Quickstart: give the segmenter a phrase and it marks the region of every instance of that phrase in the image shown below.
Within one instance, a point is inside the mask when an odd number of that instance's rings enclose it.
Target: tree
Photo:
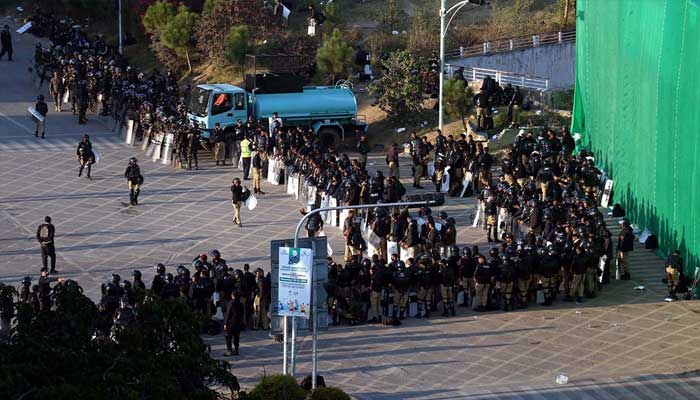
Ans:
[[[438,50],[439,44],[439,24],[435,22],[439,20],[439,16],[433,4],[426,4],[417,10],[416,14],[411,18],[410,29],[408,33],[408,49],[414,54],[427,57],[434,51]]]
[[[261,43],[266,40],[279,40],[286,35],[285,31],[277,24],[271,12],[265,12],[265,0],[227,0],[225,1],[216,1],[210,12],[204,14],[201,22],[195,34],[198,49],[209,62],[217,63],[225,60],[225,37],[229,32],[231,27],[244,25],[248,26],[249,37],[254,39],[256,43]]]
[[[174,17],[176,13],[175,5],[166,1],[160,0],[147,8],[142,18],[142,22],[146,32],[152,35],[157,35]]]
[[[388,119],[394,122],[415,122],[418,114],[423,109],[422,102],[423,84],[420,77],[421,65],[410,52],[403,50],[392,53],[382,64],[384,73],[382,77],[376,80],[368,86],[369,94],[376,98],[375,104],[388,114]]]
[[[467,130],[466,119],[465,119],[470,108],[473,95],[471,88],[461,79],[449,79],[444,85],[443,100],[445,104],[445,110],[449,116],[456,118],[461,118],[462,123],[465,131]]]
[[[226,60],[232,64],[238,65],[242,65],[249,47],[249,36],[248,27],[245,25],[234,27],[233,26],[225,38],[224,43],[224,56]]]
[[[386,4],[381,7],[378,11],[377,20],[378,21],[380,30],[387,32],[392,32],[401,28],[408,17],[406,13],[403,9],[402,5],[398,4],[398,0],[388,0]]]
[[[189,52],[190,47],[192,44],[192,38],[200,18],[198,14],[191,12],[184,6],[180,6],[176,15],[160,30],[160,38],[164,45],[174,51],[179,56],[185,58],[188,66],[188,72],[192,72],[192,67]]]
[[[218,3],[222,3],[227,0],[206,0],[203,7],[202,15],[206,15],[212,12],[214,9],[218,4]]]
[[[29,304],[15,303],[17,311],[16,325],[9,340],[0,342],[0,364],[3,372],[0,377],[0,393],[4,393],[3,398],[32,400],[48,398],[60,400],[80,399],[221,399],[225,394],[215,391],[214,386],[222,386],[234,392],[239,389],[237,380],[230,372],[228,363],[213,359],[200,335],[201,317],[191,311],[184,299],[162,299],[148,295],[139,305],[132,321],[121,329],[115,330],[113,338],[97,335],[103,316],[92,301],[82,293],[82,289],[72,280],[55,285],[53,293],[54,305],[50,310],[35,311]]]
[[[353,49],[343,38],[340,30],[336,29],[329,38],[325,40],[322,47],[317,50],[316,60],[319,70],[323,73],[330,74],[332,82],[335,82],[335,76],[341,74],[346,70],[347,66],[351,64],[353,56]]]

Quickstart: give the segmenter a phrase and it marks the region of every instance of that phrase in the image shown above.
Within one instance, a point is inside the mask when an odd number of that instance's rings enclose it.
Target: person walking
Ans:
[[[76,156],[80,164],[79,172],[77,177],[81,177],[82,174],[85,167],[87,167],[87,174],[86,178],[91,180],[91,167],[95,160],[95,156],[92,149],[92,145],[89,139],[89,135],[85,134],[79,143],[76,152]]]
[[[244,200],[243,189],[239,177],[232,180],[232,185],[230,189],[232,193],[232,203],[234,210],[233,223],[236,224],[240,227],[242,226],[240,215],[240,211]]]
[[[243,327],[243,317],[244,313],[243,306],[239,298],[239,294],[234,290],[231,294],[231,300],[228,305],[224,318],[224,330],[226,334],[225,338],[227,351],[224,355],[227,356],[239,356],[239,348],[240,334]]]
[[[249,175],[251,164],[252,151],[251,146],[251,142],[247,136],[240,142],[241,150],[241,158],[243,165],[243,180],[250,180]]]
[[[130,191],[130,206],[138,205],[138,197],[140,192],[140,188],[144,180],[142,175],[140,171],[140,168],[135,157],[129,158],[129,164],[126,169],[124,174],[127,181],[128,187]]]
[[[46,216],[43,223],[37,228],[36,237],[41,246],[42,264],[44,269],[47,269],[48,262],[48,258],[51,258],[49,273],[57,273],[56,266],[56,258],[54,241],[55,229],[50,216]]]
[[[12,41],[11,34],[9,30],[9,25],[5,24],[0,32],[0,48],[1,46],[0,55],[0,61],[4,55],[8,53],[8,61],[13,61],[13,56]]]
[[[46,116],[48,113],[48,107],[46,103],[43,95],[39,95],[37,98],[37,102],[35,105],[35,110],[44,118],[41,120],[36,119],[35,126],[35,137],[39,137],[39,133],[41,133],[41,138],[44,139],[45,135]]]
[[[59,75],[58,71],[55,71],[49,85],[49,91],[54,101],[55,109],[56,112],[62,112],[62,100],[65,90],[65,86],[63,80]]]
[[[622,222],[622,228],[618,237],[617,254],[618,263],[622,270],[620,275],[622,280],[630,280],[631,276],[629,270],[629,252],[633,251],[635,236],[628,220],[624,219]]]

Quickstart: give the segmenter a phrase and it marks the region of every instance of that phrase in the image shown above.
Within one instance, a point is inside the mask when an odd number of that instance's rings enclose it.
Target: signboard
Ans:
[[[298,247],[313,249],[314,259],[313,258],[314,265],[312,302],[316,300],[317,306],[317,322],[319,330],[326,330],[328,326],[328,312],[327,295],[325,287],[328,280],[327,241],[327,237],[316,237],[312,238],[299,238]],[[280,253],[279,249],[282,247],[293,247],[294,243],[293,239],[287,239],[283,240],[271,240],[270,264],[272,277],[271,298],[270,312],[272,332],[281,333],[281,329],[283,317],[279,314],[278,305]],[[313,321],[313,317],[308,319],[298,317],[297,322],[298,333],[303,332],[311,328]]]
[[[296,317],[309,318],[311,311],[311,270],[313,266],[313,250],[306,248],[280,247],[279,252],[278,290],[277,309],[278,315]]]

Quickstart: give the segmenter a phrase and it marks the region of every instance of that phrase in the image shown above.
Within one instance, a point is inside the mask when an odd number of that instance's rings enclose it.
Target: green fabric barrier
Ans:
[[[699,23],[700,5],[697,0],[657,0],[621,1],[577,0],[576,80],[572,132],[582,134],[581,144],[594,152],[597,162],[614,179],[613,200],[622,204],[631,220],[642,228],[647,227],[658,235],[661,253],[667,254],[678,247],[693,270],[700,254],[700,27]]]

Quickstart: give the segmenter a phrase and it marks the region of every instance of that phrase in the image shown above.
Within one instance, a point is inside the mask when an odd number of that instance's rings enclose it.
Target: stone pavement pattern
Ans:
[[[695,302],[663,303],[664,289],[660,282],[660,260],[648,250],[637,250],[632,257],[633,282],[614,282],[599,296],[580,307],[559,303],[549,310],[538,306],[518,312],[476,314],[461,308],[458,317],[411,320],[396,328],[380,326],[336,327],[320,334],[320,370],[329,384],[342,387],[359,399],[458,399],[462,398],[549,399],[652,399],[670,395],[677,399],[697,398],[700,378],[693,372],[700,366],[700,349],[693,344],[700,331],[700,306]],[[207,164],[199,171],[176,171],[170,167],[142,160],[145,182],[138,208],[130,209],[123,205],[128,199],[123,173],[128,157],[145,158],[138,149],[124,145],[110,130],[111,123],[93,116],[84,127],[70,113],[49,114],[46,140],[35,139],[26,111],[39,92],[31,84],[25,70],[34,39],[16,36],[16,62],[0,62],[0,188],[0,281],[18,283],[25,274],[37,275],[40,264],[39,250],[33,234],[44,215],[51,215],[57,228],[58,267],[64,277],[78,280],[92,298],[99,298],[99,286],[115,271],[128,278],[135,267],[144,271],[144,279],[150,283],[155,263],[168,261],[169,270],[179,263],[189,263],[195,254],[218,248],[235,268],[246,262],[269,269],[269,240],[290,238],[299,217],[299,204],[284,193],[284,188],[265,185],[257,210],[243,213],[244,228],[232,226],[228,185],[240,172]],[[242,339],[242,357],[230,360],[244,387],[250,387],[261,375],[281,372],[281,345],[272,342],[266,332],[245,332]],[[89,133],[103,158],[93,169],[94,181],[78,178],[74,150],[83,133]],[[467,227],[472,201],[450,199],[444,208],[458,220],[460,243],[485,245],[483,232]],[[310,373],[310,337],[299,338],[298,374]],[[218,357],[224,353],[223,337],[205,337]],[[327,229],[335,251],[342,250],[339,230]],[[557,374],[569,375],[569,384],[560,387],[553,382]],[[369,160],[377,166],[383,164],[381,155]],[[637,284],[647,285],[647,291],[631,290]],[[402,176],[411,175],[404,162]]]

